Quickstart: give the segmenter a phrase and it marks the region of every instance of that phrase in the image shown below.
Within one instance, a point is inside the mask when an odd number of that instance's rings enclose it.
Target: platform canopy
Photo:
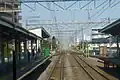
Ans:
[[[43,38],[49,38],[50,36],[50,35],[42,26],[42,34]]]
[[[99,32],[113,35],[114,36],[120,35],[120,19],[117,20],[110,24],[105,27],[99,31]]]
[[[42,38],[49,38],[50,36],[50,34],[42,27],[35,27],[37,28],[33,28],[29,29],[29,31],[37,35],[38,36],[40,36]]]
[[[99,44],[100,43],[108,43],[110,41],[106,38],[100,38],[96,39],[92,39],[92,43],[94,44],[95,43]]]
[[[36,39],[41,38],[35,34],[32,33],[25,29],[21,26],[19,24],[12,22],[12,21],[2,17],[0,17],[0,32],[3,36],[4,35],[5,38],[10,39],[19,39],[23,40],[30,39],[31,40],[32,39]]]

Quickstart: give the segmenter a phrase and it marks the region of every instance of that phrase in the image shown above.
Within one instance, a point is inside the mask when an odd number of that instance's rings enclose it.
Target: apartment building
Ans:
[[[15,22],[19,22],[18,21],[20,18],[19,14],[20,12],[20,5],[19,0],[0,0],[0,17],[3,17],[4,18],[12,21],[13,19]]]

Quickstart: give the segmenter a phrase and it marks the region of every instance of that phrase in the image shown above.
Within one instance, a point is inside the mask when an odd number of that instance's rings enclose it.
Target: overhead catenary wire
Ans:
[[[103,11],[98,14],[96,18],[98,18],[101,14],[102,16],[102,12],[103,14],[109,7],[110,6],[106,7],[107,8],[103,9]]]
[[[92,2],[93,2],[93,0],[89,2],[81,7],[80,9],[82,9],[87,6]]]
[[[98,12],[96,15],[93,16],[98,17],[107,10],[106,6],[108,6],[108,4],[106,5],[101,4],[97,6],[98,8],[102,6],[103,5],[102,9],[103,8],[105,8],[99,11]],[[61,9],[65,9],[65,8],[57,4],[55,2],[53,2],[53,5],[55,3],[56,7],[57,6],[61,8]],[[87,6],[92,2],[95,0],[92,0],[85,5],[80,8],[83,8]],[[105,0],[105,2],[106,2],[110,0]],[[51,9],[49,7],[46,8]],[[67,9],[69,7],[68,5]],[[75,4],[77,1],[74,3]],[[72,6],[71,4],[70,6]],[[91,24],[90,26],[92,26]],[[108,2],[108,3],[109,3],[110,2]],[[104,4],[105,4],[105,3],[104,2]],[[45,7],[46,7],[46,6],[45,5]],[[50,9],[50,11],[51,11],[51,10]],[[91,16],[90,17],[91,19]],[[83,26],[84,26],[84,25],[83,24]],[[85,26],[86,26],[86,25],[85,24]]]
[[[31,10],[35,11],[35,9],[31,7],[27,4],[24,3],[24,5],[31,9]]]
[[[54,4],[63,10],[65,10],[63,7],[54,2],[52,3]]]
[[[50,9],[42,4],[38,2],[39,5],[50,11],[54,11]]]
[[[120,1],[111,6],[111,8],[115,7],[116,6],[120,3]]]
[[[79,1],[75,1],[75,2],[68,6],[65,10],[69,9],[71,7],[77,3]]]
[[[93,14],[93,16],[90,17],[94,17],[97,14],[97,17],[96,18],[98,18],[100,15],[102,15],[102,13],[104,13],[109,8],[109,6],[107,6],[109,4],[109,2],[105,6],[102,7],[102,9],[95,14]],[[100,12],[100,11],[102,11]],[[107,7],[106,6],[107,6]],[[106,8],[105,7],[106,7]],[[99,13],[99,14],[98,14]]]
[[[98,8],[107,2],[109,0],[105,0],[105,1],[101,3],[101,4],[96,7],[97,8]]]
[[[92,0],[20,0],[19,3],[30,3],[43,2],[61,2],[74,1],[94,1]]]
[[[104,9],[109,3],[108,1],[101,9],[92,15],[90,16],[93,17],[95,16]]]

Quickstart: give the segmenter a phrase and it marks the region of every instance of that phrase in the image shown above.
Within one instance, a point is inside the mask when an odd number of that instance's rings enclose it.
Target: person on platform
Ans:
[[[38,50],[38,55],[41,55],[41,51],[39,47]]]
[[[35,54],[34,48],[33,47],[32,52],[32,57],[34,60]]]
[[[30,60],[30,53],[28,49],[27,48],[28,58],[28,63]]]

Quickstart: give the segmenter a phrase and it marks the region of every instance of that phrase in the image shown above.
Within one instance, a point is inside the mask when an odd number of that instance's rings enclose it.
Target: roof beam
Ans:
[[[72,1],[94,1],[92,0],[21,0],[20,3],[31,3],[44,2],[59,2]],[[99,1],[101,0],[97,0],[95,1]]]

